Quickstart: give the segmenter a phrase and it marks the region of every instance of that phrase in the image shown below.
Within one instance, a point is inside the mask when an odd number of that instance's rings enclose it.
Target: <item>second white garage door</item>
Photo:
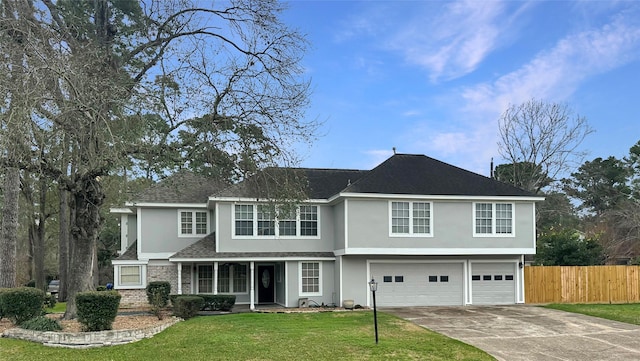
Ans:
[[[371,263],[371,276],[378,282],[378,289],[376,293],[377,305],[382,306],[419,306],[442,305],[463,305],[463,263]]]
[[[515,279],[516,263],[472,263],[471,268],[471,284],[472,304],[477,305],[506,304],[514,304],[516,295]]]

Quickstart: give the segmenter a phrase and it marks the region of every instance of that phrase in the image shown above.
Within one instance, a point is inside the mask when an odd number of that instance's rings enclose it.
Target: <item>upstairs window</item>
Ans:
[[[514,205],[511,203],[474,203],[474,235],[479,236],[512,236],[514,233]]]
[[[300,232],[300,236],[318,236],[318,211],[317,206],[299,206]]]
[[[390,235],[395,236],[432,236],[432,204],[429,202],[390,202]]]
[[[253,205],[235,205],[235,235],[247,235],[251,236],[254,235],[253,230]]]
[[[273,208],[265,205],[240,204],[236,204],[234,210],[234,236],[277,237],[317,237],[319,234],[319,211],[318,206],[312,205],[306,205],[297,207],[289,214],[283,214],[277,215]]]
[[[208,211],[179,210],[179,236],[185,236],[183,237],[193,236],[206,235],[208,228]]]

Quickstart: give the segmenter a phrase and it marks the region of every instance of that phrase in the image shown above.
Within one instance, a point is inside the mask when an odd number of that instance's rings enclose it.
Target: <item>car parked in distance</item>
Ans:
[[[59,292],[60,284],[60,280],[51,280],[48,285],[48,292],[53,295],[57,295]]]

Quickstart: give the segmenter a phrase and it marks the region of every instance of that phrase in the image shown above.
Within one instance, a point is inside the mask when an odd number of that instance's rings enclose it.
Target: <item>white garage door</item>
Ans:
[[[506,304],[514,304],[516,301],[516,288],[515,281],[516,263],[471,263],[471,284],[472,304],[477,305]]]
[[[463,263],[371,263],[371,275],[378,283],[378,290],[376,294],[377,305],[382,306],[463,305]]]

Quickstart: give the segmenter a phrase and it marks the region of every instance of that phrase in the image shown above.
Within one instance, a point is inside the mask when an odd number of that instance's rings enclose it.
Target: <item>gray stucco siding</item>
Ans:
[[[127,215],[127,231],[126,248],[135,242],[137,238],[137,216],[135,215]]]
[[[431,248],[435,249],[458,248],[533,248],[534,223],[533,214],[533,203],[515,203],[515,235],[502,237],[473,237],[473,203],[468,201],[464,202],[450,201],[432,201],[432,208],[433,227],[431,236],[390,236],[389,226],[390,220],[388,200],[349,200],[348,213],[348,248]]]
[[[342,280],[343,278],[342,290],[343,294],[340,301],[349,300],[353,300],[354,304],[358,304],[364,306],[367,304],[367,298],[369,290],[368,286],[366,257],[345,256],[343,257],[342,272]]]
[[[232,213],[234,208],[232,203],[222,203],[218,205],[218,222],[219,230],[217,231],[218,251],[221,252],[328,252],[333,251],[334,242],[333,211],[331,207],[323,205],[319,206],[319,227],[320,237],[305,237],[267,236],[259,237],[245,236],[233,237],[233,231],[234,227]]]
[[[202,238],[205,235],[201,235],[194,237],[179,237],[178,232],[178,209],[174,208],[143,208],[140,215],[142,220],[140,220],[142,232],[140,245],[142,253],[174,253],[192,244]],[[213,218],[210,213],[209,224]],[[211,229],[210,223],[208,228]]]
[[[345,223],[344,219],[345,213],[345,203],[341,202],[333,206],[333,215],[334,239],[334,248],[338,250],[339,249],[345,249]]]
[[[320,305],[324,303],[325,305],[338,304],[337,293],[334,285],[335,261],[316,261],[321,263],[321,272],[322,291],[321,295],[308,295],[300,292],[300,278],[299,261],[287,261],[287,285],[288,303],[285,307],[297,307],[299,298],[306,298],[311,301],[310,304],[316,303],[316,304]],[[310,262],[317,262],[315,261],[307,261]]]

